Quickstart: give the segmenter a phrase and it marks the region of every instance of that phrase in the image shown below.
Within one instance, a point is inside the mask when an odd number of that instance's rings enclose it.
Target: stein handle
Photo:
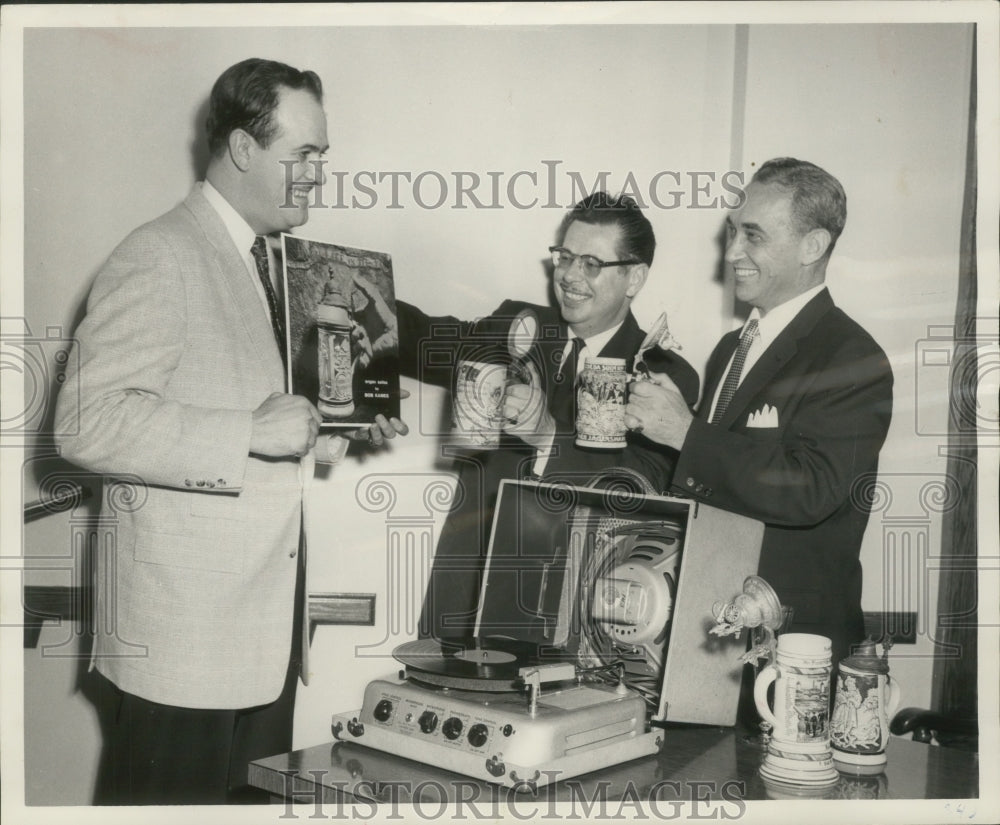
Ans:
[[[889,689],[889,693],[888,706],[886,714],[887,718],[891,721],[900,702],[901,696],[901,690],[897,681],[891,677],[887,677],[887,685]]]
[[[767,691],[769,686],[779,675],[774,665],[768,665],[759,672],[754,684],[754,701],[758,712],[764,720],[770,723],[775,729],[778,725],[777,720],[767,703]]]

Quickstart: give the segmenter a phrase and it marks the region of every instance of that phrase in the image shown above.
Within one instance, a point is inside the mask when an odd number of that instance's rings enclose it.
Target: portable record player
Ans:
[[[734,725],[745,643],[738,638],[714,636],[712,609],[719,596],[740,591],[745,578],[757,571],[763,524],[686,499],[640,494],[615,485],[604,489],[505,480],[500,487],[473,639],[419,640],[401,645],[393,654],[406,668],[400,679],[378,679],[367,685],[361,710],[332,717],[335,737],[523,791],[658,752],[668,735],[664,722]]]

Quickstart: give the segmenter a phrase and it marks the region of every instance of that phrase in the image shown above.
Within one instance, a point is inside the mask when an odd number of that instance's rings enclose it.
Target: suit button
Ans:
[[[707,497],[712,496],[713,492],[712,488],[708,487],[706,487],[704,491],[704,495]]]
[[[194,486],[194,482],[190,479],[185,479],[185,482],[184,482],[187,487],[191,487]]]
[[[210,488],[214,488],[216,486],[214,482],[212,481],[206,481],[206,486]]]
[[[199,480],[195,483],[197,487],[204,487],[205,485],[205,481],[203,480]]]
[[[695,492],[701,493],[702,492],[704,488],[704,484],[698,484],[695,488]]]
[[[217,485],[221,487],[222,487],[226,486],[226,482],[225,480],[221,478],[217,480]]]
[[[289,558],[295,558],[298,552],[294,550],[289,552]]]
[[[694,479],[690,477],[688,477],[685,482],[688,487],[693,487],[695,484]]]

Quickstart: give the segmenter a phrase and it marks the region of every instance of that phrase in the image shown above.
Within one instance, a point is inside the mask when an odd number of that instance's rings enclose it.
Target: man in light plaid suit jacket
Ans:
[[[272,316],[280,315],[251,251],[257,238],[304,224],[312,188],[323,183],[320,158],[329,146],[319,77],[272,61],[249,59],[223,72],[212,90],[207,128],[211,156],[205,178],[178,207],[131,233],[114,252],[95,280],[77,337],[80,393],[60,396],[57,413],[64,457],[106,477],[106,490],[122,475],[142,479],[135,507],[118,516],[117,546],[102,553],[98,566],[98,612],[111,623],[96,634],[92,665],[109,681],[102,683],[111,713],[96,801],[111,804],[221,803],[248,800],[247,762],[290,749],[304,598],[303,547],[301,543],[303,476],[313,465],[300,459],[322,446],[337,461],[347,445],[343,439],[317,439],[320,415],[306,398],[285,394],[285,370]],[[375,442],[406,428],[382,420],[370,430]]]

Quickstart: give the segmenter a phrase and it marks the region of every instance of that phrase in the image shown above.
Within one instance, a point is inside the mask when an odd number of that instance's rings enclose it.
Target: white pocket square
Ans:
[[[778,412],[776,408],[766,404],[759,410],[748,415],[747,428],[778,428]]]

